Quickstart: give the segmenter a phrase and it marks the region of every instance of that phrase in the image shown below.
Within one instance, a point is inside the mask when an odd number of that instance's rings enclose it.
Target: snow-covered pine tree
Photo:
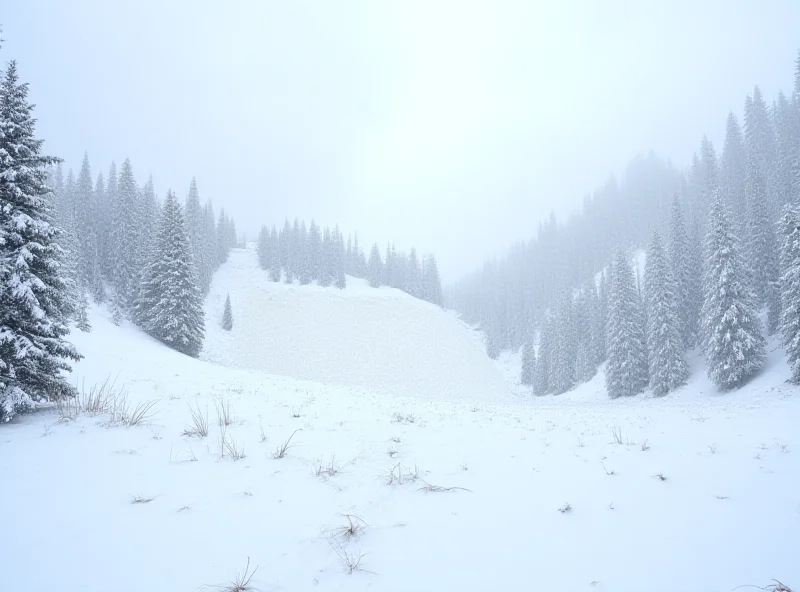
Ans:
[[[281,281],[281,272],[278,234],[275,226],[273,226],[270,233],[269,240],[270,247],[269,248],[270,261],[269,272],[269,277],[270,281],[277,282]]]
[[[533,386],[534,371],[536,360],[535,351],[533,343],[533,336],[530,336],[525,342],[522,349],[520,383],[527,386]]]
[[[703,330],[703,347],[706,358],[706,367],[709,377],[719,389],[727,390],[740,387],[764,366],[765,358],[765,342],[762,334],[753,296],[747,282],[737,239],[733,234],[723,203],[717,198],[712,206],[706,248],[708,264],[704,283]]]
[[[217,260],[220,265],[227,261],[230,248],[228,237],[228,220],[224,210],[221,208],[216,230],[217,234]],[[262,266],[266,269],[267,266]]]
[[[353,256],[352,239],[351,235],[348,235],[345,257],[345,274],[353,276]]]
[[[232,330],[233,324],[233,319],[230,298],[229,293],[226,297],[221,325],[223,330],[229,331]]]
[[[148,267],[137,307],[143,328],[154,337],[174,349],[190,356],[197,357],[202,347],[205,332],[202,296],[192,258],[191,249],[186,226],[180,205],[171,190],[165,200],[152,261]]]
[[[204,206],[204,242],[205,254],[204,258],[206,263],[209,287],[214,273],[220,265],[217,259],[218,250],[215,221],[212,202],[209,199]]]
[[[644,281],[645,301],[647,309],[647,344],[650,385],[654,395],[662,396],[684,385],[688,379],[689,371],[684,355],[684,346],[680,331],[680,323],[675,298],[675,288],[669,264],[658,233],[654,231],[647,254]]]
[[[746,237],[746,254],[749,265],[741,270],[753,279],[752,291],[756,297],[759,304],[767,306],[767,330],[770,335],[777,329],[780,319],[780,296],[777,285],[778,279],[777,243],[772,226],[768,220],[769,208],[764,187],[756,161],[751,154],[748,162],[746,190],[747,215],[745,227]]]
[[[553,321],[551,316],[547,315],[544,322],[540,328],[538,350],[535,358],[533,380],[533,391],[534,395],[544,395],[551,391],[550,378],[550,363],[552,356]]]
[[[309,229],[308,244],[308,256],[309,272],[311,280],[319,280],[321,271],[322,247],[322,239],[319,228],[312,219]]]
[[[784,347],[787,355],[788,362],[792,372],[792,380],[795,384],[800,383],[800,211],[797,205],[791,204],[784,207],[779,223],[781,242],[780,254],[781,266],[780,288],[782,301],[782,312],[780,328]]]
[[[107,226],[105,236],[105,247],[103,261],[103,274],[105,278],[113,284],[117,281],[114,268],[116,253],[114,226],[116,218],[118,176],[115,162],[113,160],[110,166],[105,188],[106,207],[105,218]]]
[[[199,196],[196,180],[193,176],[191,181],[184,208],[185,214],[185,223],[191,249],[193,264],[197,274],[199,286],[202,294],[206,294],[211,284],[206,259],[206,253],[204,237],[205,233],[204,215]]]
[[[741,129],[734,114],[729,112],[726,125],[726,134],[721,161],[720,172],[720,192],[735,220],[745,220],[746,206],[744,193],[746,165],[747,161]]]
[[[422,298],[438,306],[443,307],[443,293],[437,264],[434,255],[430,254],[423,259],[423,275]]]
[[[32,116],[33,106],[27,102],[28,85],[19,81],[16,64],[11,60],[0,84],[0,228],[0,422],[9,422],[16,414],[33,409],[39,401],[74,395],[74,388],[68,384],[62,372],[71,370],[67,361],[82,358],[73,346],[64,339],[68,332],[67,317],[75,305],[68,300],[72,290],[62,272],[63,253],[58,243],[61,233],[53,224],[54,214],[51,189],[46,184],[46,168],[56,163],[58,159],[40,154],[43,141],[35,138],[35,120]]]
[[[301,273],[304,262],[302,250],[302,240],[299,220],[295,217],[291,235],[292,239],[290,244],[292,256],[291,260],[292,268],[292,274],[294,278],[298,278]]]
[[[598,311],[596,323],[594,331],[598,357],[596,362],[601,363],[607,359],[607,347],[606,343],[607,331],[607,321],[609,305],[608,296],[609,289],[608,274],[605,268],[600,276],[598,291]]]
[[[339,231],[338,227],[337,225],[335,232],[338,239],[336,247],[336,269],[335,284],[337,288],[342,289],[346,288],[345,259],[345,252],[343,235]]]
[[[270,260],[269,247],[269,233],[266,226],[262,226],[259,232],[257,247],[257,257],[259,265],[262,269],[268,269]]]
[[[779,92],[778,97],[773,106],[772,114],[776,140],[775,187],[775,200],[781,209],[785,204],[796,202],[800,196],[800,139],[798,135],[800,123],[800,115],[796,104],[792,104],[783,93]]]
[[[109,226],[108,219],[109,209],[106,197],[103,174],[99,173],[96,181],[94,193],[97,239],[97,248],[92,263],[92,283],[90,287],[93,299],[98,304],[106,301],[106,294],[104,278],[104,271],[107,267]]]
[[[630,396],[642,393],[648,384],[647,363],[647,356],[642,315],[630,261],[624,251],[618,249],[614,257],[611,283],[609,295],[609,309],[607,333],[607,345],[608,361],[606,369],[606,387],[610,397]]]
[[[301,285],[306,285],[310,283],[312,279],[311,272],[310,245],[309,240],[309,236],[305,222],[303,221],[300,226],[299,242],[300,250],[299,275],[299,280]]]
[[[696,301],[696,274],[693,268],[692,259],[692,249],[690,245],[684,221],[682,206],[677,193],[673,200],[670,219],[669,240],[669,259],[675,290],[675,302],[678,315],[678,320],[683,343],[686,348],[691,347],[697,342],[697,324],[698,319]]]
[[[558,305],[554,322],[553,347],[550,368],[550,386],[553,394],[561,394],[575,387],[575,372],[576,352],[575,329],[573,322],[573,304],[571,292],[567,292],[561,298]]]
[[[382,264],[380,254],[377,243],[374,243],[370,253],[368,264],[368,270],[367,279],[370,286],[377,289],[381,284],[382,270]]]
[[[406,292],[416,298],[422,298],[422,275],[416,251],[413,247],[410,251],[407,265],[406,286]]]
[[[75,232],[79,248],[76,254],[80,285],[85,288],[92,285],[94,280],[92,273],[97,250],[95,196],[88,155],[84,153],[81,169],[76,182],[74,197]]]
[[[292,283],[294,279],[294,271],[296,266],[295,261],[296,256],[295,249],[295,241],[292,227],[286,218],[280,237],[280,245],[281,263],[285,273],[284,281],[288,284]]]
[[[329,228],[325,227],[321,246],[319,282],[319,286],[326,287],[330,286],[333,280],[333,260],[332,256],[333,252],[331,233]]]
[[[112,215],[113,267],[113,275],[115,290],[115,306],[124,316],[132,306],[136,296],[138,276],[136,266],[137,243],[139,234],[137,215],[139,211],[138,202],[139,196],[130,161],[126,159],[121,167],[116,187],[116,198]]]
[[[775,134],[766,104],[758,86],[755,86],[752,97],[746,97],[744,116],[745,145],[748,156],[754,159],[764,186],[768,207],[768,218],[771,222],[777,219],[780,206],[776,204],[775,179],[776,149],[775,144]]]

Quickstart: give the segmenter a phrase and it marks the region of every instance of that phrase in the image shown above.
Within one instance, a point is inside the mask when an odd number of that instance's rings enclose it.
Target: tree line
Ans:
[[[234,223],[222,210],[216,219],[210,201],[201,207],[196,182],[192,180],[184,206],[170,190],[162,203],[155,194],[152,178],[142,185],[136,182],[130,161],[126,159],[118,172],[113,162],[105,178],[101,172],[94,179],[87,154],[76,177],[70,169],[64,177],[60,159],[42,154],[43,140],[36,138],[32,104],[27,101],[28,85],[20,81],[16,63],[12,60],[2,74],[0,89],[0,336],[0,422],[8,421],[16,414],[34,408],[39,402],[76,394],[63,375],[81,356],[65,338],[72,324],[85,331],[90,331],[87,293],[98,303],[108,301],[116,324],[127,318],[164,343],[188,355],[198,356],[206,332],[202,301],[209,288],[212,274],[226,258],[237,237]]]
[[[688,169],[679,171],[652,155],[632,161],[619,183],[612,179],[584,201],[583,212],[561,225],[551,216],[531,242],[513,247],[506,257],[486,263],[483,268],[448,289],[448,303],[485,332],[489,356],[522,346],[523,362],[521,381],[538,394],[561,393],[594,376],[600,363],[606,362],[606,384],[610,397],[636,394],[648,387],[661,396],[687,382],[686,350],[697,347],[704,354],[708,376],[722,391],[740,387],[764,366],[766,337],[780,331],[795,381],[800,380],[800,351],[797,224],[800,199],[800,53],[793,92],[788,97],[781,92],[769,106],[757,86],[744,102],[743,127],[733,113],[727,115],[725,141],[721,157],[705,136]],[[648,250],[643,275],[631,260],[631,253],[644,246]]]
[[[403,290],[414,297],[443,307],[443,292],[437,264],[434,255],[426,255],[420,263],[416,250],[412,248],[407,256],[402,250],[398,252],[393,244],[387,245],[385,256],[382,260],[377,243],[373,244],[368,259],[359,246],[358,235],[348,236],[346,246],[343,235],[337,226],[331,231],[327,226],[323,229],[312,220],[309,225],[296,219],[292,225],[287,219],[281,229],[262,227],[259,234],[257,252],[260,267],[268,271],[270,281],[292,283],[296,280],[303,286],[315,281],[322,287],[334,286],[340,289],[346,288],[346,276],[366,279],[371,287],[377,288],[384,285]]]

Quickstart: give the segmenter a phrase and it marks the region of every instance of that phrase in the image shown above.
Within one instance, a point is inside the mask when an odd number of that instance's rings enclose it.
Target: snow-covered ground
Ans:
[[[206,304],[207,338],[201,358],[224,365],[263,370],[275,374],[313,380],[322,383],[362,388],[375,393],[395,394],[453,401],[490,400],[511,400],[511,395],[484,352],[483,346],[472,339],[471,331],[453,315],[429,303],[413,298],[399,290],[383,287],[377,289],[369,287],[365,280],[349,277],[346,290],[270,282],[266,271],[258,268],[255,250],[234,249],[228,262],[216,275]],[[222,330],[219,324],[228,292],[231,298],[235,330],[229,333]]]
[[[476,362],[439,344],[413,342],[395,350],[387,341],[395,366],[387,364],[390,383],[402,383],[405,357],[417,348],[431,357],[421,371],[426,389],[437,387],[431,367],[442,366],[441,392],[393,394],[398,388],[368,388],[378,375],[341,373],[323,383],[250,369],[267,365],[248,348],[279,352],[278,340],[305,329],[304,340],[376,359],[368,340],[400,329],[396,316],[374,313],[394,299],[418,339],[454,339],[463,327],[441,310],[434,315],[383,290],[379,300],[354,285],[344,292],[307,287],[264,287],[244,259],[249,253],[236,253],[216,277],[209,303],[213,325],[228,290],[234,303],[235,326],[230,336],[209,328],[209,360],[193,360],[163,347],[131,326],[115,327],[102,309],[92,311],[93,333],[73,335],[86,359],[76,366],[75,375],[88,388],[110,376],[128,391],[128,405],[154,400],[153,416],[138,426],[108,425],[108,416],[82,413],[74,421],[60,421],[57,411],[41,411],[0,427],[0,507],[4,508],[0,555],[3,589],[18,592],[162,592],[223,589],[250,563],[254,591],[352,590],[409,591],[576,590],[729,592],[739,585],[770,585],[772,577],[800,588],[797,534],[800,530],[800,399],[797,389],[783,383],[788,374],[779,351],[771,352],[769,369],[738,393],[716,394],[697,368],[690,386],[668,397],[609,401],[602,390],[602,375],[565,396],[536,398],[472,390],[469,403],[457,394]],[[181,435],[191,423],[190,405],[209,415],[208,437]],[[315,366],[287,352],[273,371],[292,374],[291,359],[307,378]],[[315,298],[328,313],[311,322],[295,318],[313,309]],[[225,429],[218,424],[215,407],[229,404],[232,421]],[[351,539],[342,534],[346,514],[363,528]],[[355,327],[339,327],[350,297]],[[223,430],[230,447],[245,450],[237,462],[221,444]],[[275,450],[291,436],[291,446],[283,458],[273,459]],[[347,559],[362,556],[359,568],[348,574]],[[242,354],[241,367],[225,366]],[[497,362],[511,368],[514,355]],[[333,465],[336,475],[316,474]],[[474,336],[464,333],[465,344],[475,345]],[[259,287],[247,293],[247,280]]]

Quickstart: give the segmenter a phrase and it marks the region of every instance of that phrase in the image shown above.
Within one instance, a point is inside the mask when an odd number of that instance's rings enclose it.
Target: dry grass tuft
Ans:
[[[207,437],[209,425],[208,422],[208,410],[206,406],[205,414],[202,413],[196,400],[194,409],[190,404],[189,407],[191,416],[192,424],[184,430],[183,435],[194,437]]]
[[[228,427],[234,422],[234,418],[232,412],[231,413],[230,399],[224,400],[219,399],[214,402],[218,420],[218,425],[221,427]]]
[[[277,447],[273,454],[273,459],[283,459],[288,451],[289,450],[296,445],[291,442],[297,432],[302,430],[298,429],[294,431],[284,443]]]
[[[346,572],[351,575],[356,571],[369,571],[362,568],[361,563],[366,554],[364,553],[350,553],[337,542],[332,539],[329,543],[331,547],[337,554]]]
[[[332,532],[333,535],[347,541],[357,537],[362,534],[368,525],[363,519],[355,515],[343,514],[342,516],[347,520],[346,524],[336,528]]]
[[[624,443],[623,436],[622,428],[612,424],[611,432],[612,430],[612,435],[614,443],[621,445]]]
[[[145,504],[150,502],[154,500],[154,498],[150,497],[151,498],[144,497],[140,495],[135,495],[131,500],[131,504]]]
[[[641,446],[641,450],[644,451],[648,451],[650,448],[648,441],[648,440],[645,439],[642,443]]]
[[[250,559],[248,556],[246,567],[241,573],[237,574],[235,578],[227,584],[220,586],[215,586],[225,592],[242,592],[255,591],[256,589],[250,585],[253,577],[257,571],[259,566],[256,566],[251,572],[250,567]]]
[[[435,485],[427,484],[429,483],[422,481],[426,484],[424,486],[418,489],[418,491],[422,491],[428,493],[436,493],[456,491],[461,491],[472,492],[469,489],[461,487],[446,487]]]
[[[571,512],[572,509],[570,504],[569,503],[565,503],[565,504],[558,508],[558,511],[562,513],[566,513]]]
[[[664,482],[668,480],[668,478],[662,473],[657,473],[657,474],[653,476],[657,478],[661,481]]]
[[[420,478],[421,469],[416,465],[412,468],[404,467],[401,463],[397,463],[387,471],[386,476],[385,475],[387,485],[402,485],[407,482],[415,482]]]

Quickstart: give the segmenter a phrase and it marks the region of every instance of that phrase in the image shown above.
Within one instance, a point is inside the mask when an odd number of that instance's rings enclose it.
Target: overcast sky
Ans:
[[[436,253],[445,281],[452,281],[520,238],[528,238],[551,209],[564,216],[611,173],[619,173],[634,154],[651,149],[683,166],[706,133],[721,151],[726,112],[740,114],[745,96],[758,82],[769,101],[779,89],[790,90],[800,36],[799,0],[468,1],[464,0],[343,1],[189,0],[3,0],[0,15],[5,41],[0,60],[15,58],[37,104],[38,130],[50,153],[63,157],[76,170],[86,149],[95,173],[129,156],[140,182],[151,172],[160,196],[171,187],[184,197],[194,174],[202,196],[232,213],[239,228],[253,235],[260,226],[298,217],[359,231],[363,239]]]

